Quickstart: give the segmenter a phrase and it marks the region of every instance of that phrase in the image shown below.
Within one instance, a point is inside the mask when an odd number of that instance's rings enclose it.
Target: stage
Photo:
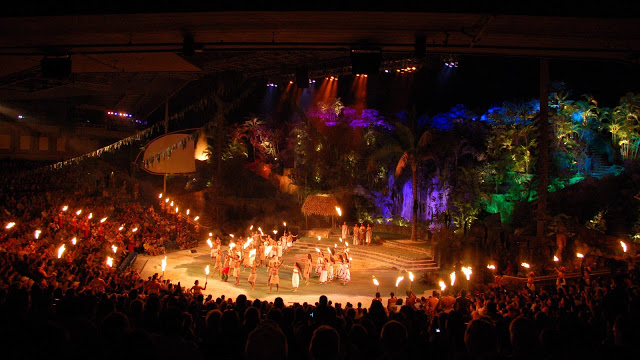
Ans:
[[[211,294],[215,299],[221,295],[234,298],[244,293],[248,299],[256,299],[272,301],[277,297],[281,297],[285,303],[303,302],[316,303],[321,295],[326,295],[332,302],[345,304],[350,301],[355,307],[359,301],[363,306],[368,308],[377,291],[371,276],[376,276],[380,284],[379,291],[383,299],[387,299],[391,291],[399,293],[398,298],[404,298],[406,290],[410,287],[418,297],[430,295],[432,290],[419,282],[424,271],[413,271],[415,281],[410,284],[408,273],[402,269],[393,268],[378,258],[396,256],[401,250],[379,245],[353,247],[351,275],[351,280],[345,286],[338,280],[325,284],[319,284],[318,277],[313,271],[307,286],[301,278],[298,292],[293,292],[291,281],[292,270],[280,267],[280,290],[276,292],[275,285],[271,294],[269,292],[267,267],[258,267],[255,290],[252,290],[247,280],[250,269],[241,270],[240,285],[235,286],[235,279],[231,275],[226,283],[217,276],[209,276],[205,295]],[[205,281],[205,267],[209,264],[212,275],[214,265],[211,260],[209,246],[204,242],[196,248],[167,253],[167,263],[163,279],[170,279],[173,284],[180,282],[187,290],[199,279],[201,287]],[[291,266],[295,261],[302,262],[309,252],[310,246],[326,247],[335,241],[327,238],[317,242],[307,239],[303,241],[296,241],[291,252],[283,256],[285,265]],[[153,256],[139,255],[133,267],[138,270],[144,279],[156,273],[162,275],[161,263],[164,255]],[[399,276],[404,276],[404,280],[399,285],[396,292],[396,281]],[[313,249],[314,266],[317,257]],[[226,252],[227,246],[222,247]]]

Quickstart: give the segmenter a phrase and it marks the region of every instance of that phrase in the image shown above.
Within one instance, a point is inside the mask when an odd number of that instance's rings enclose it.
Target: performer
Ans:
[[[342,238],[345,242],[348,238],[349,234],[349,228],[346,221],[345,221],[342,226],[341,228],[342,232]]]
[[[368,224],[366,230],[366,243],[367,245],[371,245],[372,237],[372,229],[371,224]]]
[[[349,271],[350,263],[347,257],[343,258],[343,267],[341,279],[342,280],[342,284],[345,285],[350,281],[350,269]]]
[[[270,268],[270,274],[268,282],[269,284],[269,293],[273,292],[272,291],[272,287],[275,283],[276,287],[276,292],[279,292],[279,268],[282,264],[282,262],[275,260]]]
[[[535,286],[534,281],[535,281],[534,277],[534,273],[532,270],[527,276],[527,282],[526,286],[531,292],[535,292]]]
[[[221,276],[222,280],[226,282],[228,280],[228,276],[231,258],[232,257],[232,253],[230,252],[228,252],[226,257],[225,258],[224,265],[222,269],[222,273]]]
[[[389,313],[396,312],[397,310],[397,300],[398,300],[393,291],[390,294],[390,298],[388,299],[387,306],[387,312]]]
[[[257,278],[257,274],[256,270],[257,266],[257,262],[255,261],[254,260],[252,267],[251,265],[251,270],[250,274],[248,278],[248,281],[251,285],[251,289],[254,290],[255,290],[255,283]]]
[[[353,245],[359,245],[360,228],[358,223],[357,222],[354,226],[353,231]]]
[[[323,264],[320,275],[319,282],[321,284],[326,284],[328,280],[328,274],[329,260],[325,258],[324,260],[323,258]]]
[[[206,290],[207,284],[207,282],[205,282],[205,287],[199,286],[199,280],[195,280],[194,284],[195,285],[191,287],[189,291],[190,293],[195,295],[202,294],[202,290]]]
[[[300,275],[302,271],[301,265],[297,262],[295,262],[293,266],[291,268],[293,269],[292,274],[292,282],[293,292],[296,292],[299,286]],[[285,265],[284,264],[285,268],[289,268],[289,266]]]
[[[317,257],[317,262],[315,270],[315,273],[318,274],[319,277],[321,273],[323,268],[324,257],[322,252],[320,252],[318,258]]]
[[[241,260],[240,256],[236,254],[235,256],[234,254],[234,259],[233,266],[234,264],[233,275],[236,280],[236,286],[240,285],[239,284],[240,268],[241,264]]]
[[[360,227],[360,234],[359,239],[360,245],[367,245],[366,242],[366,228],[363,222]]]
[[[217,269],[217,271],[220,276],[222,275],[221,270],[222,272],[222,259],[224,255],[222,253],[221,249],[218,248],[216,251],[215,259],[215,263],[213,275],[215,275]]]
[[[291,231],[289,231],[287,235],[287,252],[290,252],[292,249],[293,244],[294,240],[297,236],[292,235]]]
[[[566,271],[564,266],[562,267],[559,268],[561,269],[556,269],[557,273],[558,273],[558,277],[556,281],[556,285],[558,289],[559,288],[565,286],[566,286],[566,280],[565,275],[566,277]]]
[[[305,279],[305,285],[308,285],[311,272],[311,269],[313,265],[313,262],[311,253],[308,253],[307,257],[305,261],[304,275]]]

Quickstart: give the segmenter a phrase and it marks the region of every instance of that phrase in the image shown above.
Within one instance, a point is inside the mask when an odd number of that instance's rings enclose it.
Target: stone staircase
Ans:
[[[593,166],[590,172],[590,176],[599,179],[607,175],[614,174],[618,174],[622,167],[615,165],[610,165],[606,156],[602,155],[593,155]]]
[[[429,256],[428,251],[416,247],[393,244],[387,242],[381,247],[377,245],[372,248],[363,246],[350,246],[350,254],[355,257],[371,259],[381,263],[386,267],[398,270],[404,270],[418,272],[436,271],[440,269],[435,261]],[[316,247],[318,247],[318,243],[306,240],[299,240],[294,243],[293,251],[304,253],[315,252]],[[414,257],[391,254],[385,252],[384,247],[390,247],[401,248],[408,252],[419,253],[420,257]]]

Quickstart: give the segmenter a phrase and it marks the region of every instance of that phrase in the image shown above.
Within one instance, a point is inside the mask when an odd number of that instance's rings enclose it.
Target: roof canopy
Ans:
[[[336,208],[338,205],[336,198],[330,195],[308,195],[302,207],[302,212],[306,215],[312,215],[333,216],[337,215]]]

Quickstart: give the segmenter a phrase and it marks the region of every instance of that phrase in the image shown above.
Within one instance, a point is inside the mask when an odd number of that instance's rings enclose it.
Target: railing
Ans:
[[[137,252],[133,251],[131,251],[120,264],[117,269],[122,272],[123,271],[127,270],[128,268],[134,264],[137,258]]]

